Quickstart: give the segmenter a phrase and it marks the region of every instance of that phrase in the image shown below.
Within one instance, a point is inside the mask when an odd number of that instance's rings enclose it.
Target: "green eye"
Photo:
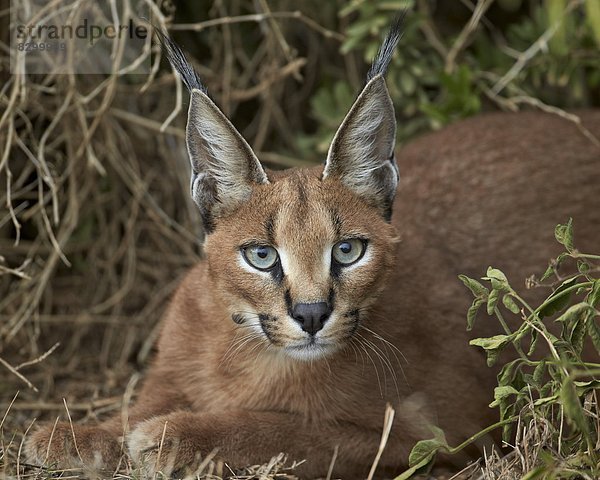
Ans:
[[[344,265],[350,265],[362,258],[366,248],[366,242],[360,239],[349,239],[338,242],[334,246],[332,252],[333,259],[338,263]]]
[[[245,259],[250,265],[260,270],[268,270],[276,264],[278,260],[278,253],[274,247],[263,245],[254,245],[242,248],[242,252]]]

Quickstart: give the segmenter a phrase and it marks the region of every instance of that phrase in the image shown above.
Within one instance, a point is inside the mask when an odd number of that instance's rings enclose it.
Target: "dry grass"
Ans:
[[[500,454],[495,450],[484,456],[481,480],[517,480],[522,478],[530,472],[544,472],[547,476],[538,478],[565,478],[568,471],[572,478],[580,478],[586,480],[594,480],[580,469],[582,458],[566,453],[561,444],[564,438],[568,438],[566,421],[562,415],[562,411],[553,421],[537,412],[532,402],[523,408],[519,420],[516,425],[516,433],[514,444],[508,446],[509,450]],[[585,414],[591,417],[596,425],[600,425],[600,406],[596,392],[590,392],[585,399]]]

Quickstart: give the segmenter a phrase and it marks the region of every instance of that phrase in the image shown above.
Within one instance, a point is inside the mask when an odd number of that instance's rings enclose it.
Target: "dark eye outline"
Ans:
[[[346,238],[336,242],[332,248],[331,253],[331,257],[332,265],[345,268],[353,265],[360,261],[363,258],[368,246],[368,240],[364,238],[358,237],[353,237],[351,238]],[[362,250],[359,256],[355,260],[350,263],[343,263],[338,261],[335,257],[333,251],[335,247],[341,243],[353,241],[355,240],[361,241],[362,246]]]
[[[240,247],[240,251],[242,254],[242,256],[248,265],[255,269],[259,271],[270,272],[274,270],[278,265],[280,263],[280,259],[279,254],[276,248],[271,245],[265,244],[256,244],[247,244]],[[246,250],[252,248],[256,248],[261,247],[271,248],[275,252],[276,256],[275,260],[272,265],[266,268],[262,268],[257,266],[251,262],[246,253]]]

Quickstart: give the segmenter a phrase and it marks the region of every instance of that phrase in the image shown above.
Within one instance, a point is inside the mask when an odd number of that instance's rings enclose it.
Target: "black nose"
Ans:
[[[316,334],[320,330],[322,329],[325,322],[329,317],[331,312],[329,305],[325,302],[320,302],[316,303],[300,303],[295,305],[291,313],[293,318],[300,323],[303,330],[312,335]]]

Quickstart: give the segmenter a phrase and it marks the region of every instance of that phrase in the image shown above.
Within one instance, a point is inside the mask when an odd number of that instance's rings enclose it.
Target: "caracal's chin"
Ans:
[[[283,352],[288,356],[296,360],[305,361],[314,361],[331,355],[340,349],[340,345],[339,344],[312,338],[314,339],[307,339],[305,343],[300,343],[283,347]]]

